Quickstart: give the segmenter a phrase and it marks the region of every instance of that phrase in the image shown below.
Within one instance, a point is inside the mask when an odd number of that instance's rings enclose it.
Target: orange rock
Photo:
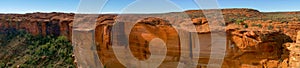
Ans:
[[[268,61],[264,67],[273,68],[278,68],[279,64],[278,66],[279,62],[280,61],[275,60],[272,60]]]
[[[300,31],[298,31],[297,36],[296,43],[300,43]]]

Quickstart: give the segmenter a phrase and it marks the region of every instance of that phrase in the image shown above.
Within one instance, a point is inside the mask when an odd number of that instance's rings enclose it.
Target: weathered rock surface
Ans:
[[[290,52],[289,53],[289,66],[292,68],[299,68],[300,66],[300,52],[299,54],[300,50],[300,47],[299,49],[300,45],[300,41],[299,43],[300,39],[300,31],[299,31],[297,36],[296,43],[286,43],[285,46]]]
[[[239,30],[235,31],[232,31],[229,36],[230,38],[229,42],[233,43],[228,45],[230,46],[228,49],[229,52],[227,58],[229,59],[224,59],[229,61],[232,60],[238,60],[241,65],[242,63],[242,67],[246,66],[253,65],[261,67],[277,67],[280,65],[273,65],[275,64],[279,64],[279,62],[273,60],[281,60],[289,58],[284,54],[284,53],[282,49],[285,49],[281,46],[285,43],[290,42],[292,41],[289,36],[286,35],[281,32],[277,31],[266,31],[248,30]]]

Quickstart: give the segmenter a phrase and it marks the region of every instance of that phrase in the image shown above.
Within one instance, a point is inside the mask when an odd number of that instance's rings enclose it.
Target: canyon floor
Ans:
[[[74,55],[79,55],[83,53],[75,50],[86,47],[90,50],[95,50],[99,60],[107,68],[124,67],[115,54],[112,46],[123,48],[129,48],[135,58],[141,61],[149,59],[153,53],[149,48],[152,47],[153,39],[158,39],[164,42],[167,49],[165,58],[162,63],[158,67],[164,68],[168,67],[176,67],[181,63],[189,66],[189,62],[182,59],[181,55],[189,54],[183,58],[197,59],[197,68],[206,68],[210,61],[212,55],[220,55],[224,54],[221,65],[222,68],[283,68],[292,67],[291,61],[291,49],[299,47],[291,47],[291,44],[297,42],[297,32],[300,31],[300,12],[259,12],[257,9],[224,9],[218,10],[214,9],[210,10],[204,10],[206,14],[201,10],[190,10],[182,12],[178,12],[155,14],[90,14],[56,13],[39,13],[17,14],[0,14],[0,65],[2,67],[76,67],[76,65],[83,66],[90,62],[79,62],[83,59],[74,59]],[[192,56],[195,54],[190,50],[196,46],[200,46],[199,48],[200,52],[196,52],[198,56]],[[155,50],[160,50],[161,46],[154,46]],[[82,31],[78,33],[73,29],[78,29]],[[183,46],[192,48],[184,50]],[[217,16],[218,11],[223,12]],[[93,44],[84,44],[87,42],[91,42]],[[71,43],[73,43],[73,48],[71,47]],[[128,64],[132,66],[136,64]],[[123,39],[125,40],[119,40],[119,38]],[[89,31],[83,30],[88,29]],[[217,49],[211,48],[216,47]],[[83,57],[75,57],[79,58]]]

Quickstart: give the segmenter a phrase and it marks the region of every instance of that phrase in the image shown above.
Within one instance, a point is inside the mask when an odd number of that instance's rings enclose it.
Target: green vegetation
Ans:
[[[262,25],[260,24],[256,24],[254,22],[251,26],[253,27],[258,26],[256,27],[262,28]]]
[[[33,68],[37,67],[38,68],[42,67],[67,68],[73,68],[75,67],[74,62],[73,64],[74,59],[72,56],[72,46],[70,42],[71,41],[68,41],[66,37],[62,36],[34,36],[27,33],[21,30],[22,31],[11,30],[6,31],[8,32],[1,32],[1,34],[4,37],[0,37],[2,39],[6,39],[0,47],[0,59],[4,59],[0,61],[0,68],[9,67]],[[11,56],[9,57],[5,57],[1,56],[2,55],[7,56]]]
[[[236,20],[237,23],[241,23],[244,22],[244,19],[240,19]]]
[[[288,21],[286,20],[281,20],[281,23],[288,23]]]
[[[272,30],[274,27],[271,25],[270,24],[267,28],[270,30]]]
[[[241,25],[243,23],[245,23],[243,22],[247,19],[230,19],[230,21],[236,23],[234,24]]]
[[[242,26],[245,28],[248,28],[248,25],[246,24]]]
[[[256,25],[261,28],[262,28],[262,25],[260,24]]]

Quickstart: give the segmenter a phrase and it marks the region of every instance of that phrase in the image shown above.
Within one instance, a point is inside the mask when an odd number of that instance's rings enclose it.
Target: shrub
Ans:
[[[235,22],[237,20],[230,18],[232,19],[229,19],[230,22]]]
[[[256,26],[260,28],[262,28],[262,25],[260,24],[251,23],[253,24],[250,26],[254,26],[252,27]]]
[[[12,61],[11,59],[5,59],[0,61],[0,68],[8,68],[5,66],[9,66],[8,64],[4,64],[7,63],[8,62],[13,65],[17,62],[13,62],[15,61],[19,61],[14,59],[13,58],[19,58],[19,57],[24,58],[26,59],[20,59],[25,62],[21,64],[18,65],[22,68],[42,68],[47,66],[51,67],[66,68],[72,67],[73,68],[76,66],[73,63],[74,59],[72,56],[72,46],[69,40],[67,40],[67,38],[63,36],[34,36],[25,32],[26,31],[8,31],[3,34],[8,35],[4,37],[7,39],[4,41],[8,41],[12,39],[13,38],[25,38],[25,41],[21,44],[26,48],[21,48],[25,50],[24,54],[30,55],[31,56],[26,56],[22,55],[23,53],[20,53],[20,55],[15,55],[14,53],[12,57]],[[5,63],[2,63],[2,61],[5,62]],[[62,64],[57,64],[57,63],[61,63]]]
[[[240,24],[244,24],[242,23],[246,20],[244,19],[238,19],[233,21],[235,21],[235,24],[242,25]]]
[[[256,25],[260,28],[262,28],[262,25],[260,24]]]
[[[281,23],[288,23],[288,21],[286,20],[281,20]]]
[[[4,63],[0,63],[0,67],[3,68],[4,68],[6,64]]]
[[[270,30],[272,30],[274,27],[271,25],[270,24],[267,28]]]
[[[245,28],[248,28],[248,25],[246,24],[242,26]]]

